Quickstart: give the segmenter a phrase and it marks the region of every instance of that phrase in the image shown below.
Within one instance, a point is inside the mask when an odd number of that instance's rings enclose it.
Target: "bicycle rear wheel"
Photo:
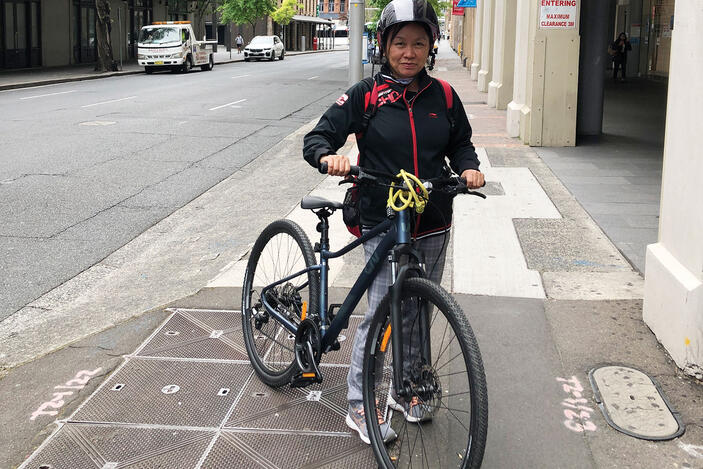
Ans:
[[[303,230],[295,223],[289,220],[278,220],[267,226],[259,236],[252,249],[245,273],[242,294],[242,314],[244,341],[252,365],[260,379],[268,385],[277,387],[290,382],[291,375],[297,370],[294,351],[294,335],[285,328],[263,307],[261,294],[263,288],[316,264],[315,256],[309,240]],[[308,271],[268,290],[266,294],[266,300],[270,306],[293,323],[297,324],[301,322],[304,309],[308,315],[317,315],[319,288],[319,276],[317,271]]]
[[[375,415],[372,405],[376,402],[399,437],[394,441],[384,445],[377,419],[368,419],[369,435],[379,466],[383,468],[401,467],[426,468],[478,468],[481,464],[486,443],[488,403],[484,370],[478,346],[468,321],[456,301],[440,286],[426,279],[412,278],[404,281],[401,298],[403,318],[403,372],[406,388],[411,391],[406,399],[399,397],[393,384],[392,341],[390,331],[390,293],[383,299],[371,324],[365,350],[363,377],[364,403],[367,415]],[[420,314],[426,314],[429,334],[419,334]],[[429,341],[429,356],[421,351],[420,336]]]

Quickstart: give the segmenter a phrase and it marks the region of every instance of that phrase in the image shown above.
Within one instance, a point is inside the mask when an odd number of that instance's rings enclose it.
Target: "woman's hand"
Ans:
[[[337,176],[345,176],[349,173],[350,169],[350,162],[347,156],[341,155],[327,155],[320,158],[319,163],[327,163],[328,167],[327,172],[328,175]]]
[[[462,172],[461,177],[466,179],[467,188],[472,189],[476,189],[482,187],[485,183],[484,175],[480,171],[476,170],[469,169]]]

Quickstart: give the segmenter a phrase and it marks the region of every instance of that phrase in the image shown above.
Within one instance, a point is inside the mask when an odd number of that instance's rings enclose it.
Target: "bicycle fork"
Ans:
[[[398,267],[398,251],[391,253],[391,271],[393,282],[389,288],[391,296],[391,341],[393,361],[393,383],[395,383],[395,392],[399,397],[410,399],[414,393],[409,381],[403,376],[405,368],[404,360],[411,357],[404,357],[403,316],[401,308],[403,283],[411,272],[416,272],[424,278],[424,270],[420,264],[405,263]],[[429,312],[427,303],[422,301],[418,312],[418,321],[420,349],[420,354],[423,363],[427,364],[431,363],[431,352],[429,332]],[[434,391],[422,389],[418,391]]]

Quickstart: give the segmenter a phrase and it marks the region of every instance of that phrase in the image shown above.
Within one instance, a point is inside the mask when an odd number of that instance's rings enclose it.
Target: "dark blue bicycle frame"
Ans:
[[[316,270],[320,272],[320,282],[319,307],[322,344],[321,348],[323,352],[329,351],[336,340],[341,330],[347,326],[349,317],[374,279],[383,262],[387,261],[389,253],[395,245],[410,245],[410,223],[408,210],[398,212],[392,219],[386,220],[365,233],[360,237],[338,251],[334,252],[329,251],[329,242],[323,232],[320,254],[320,264],[308,267],[263,288],[261,294],[262,302],[268,313],[272,316],[294,335],[297,331],[298,326],[280,313],[266,301],[266,292],[271,288],[289,281],[308,272]],[[342,256],[363,243],[387,231],[389,231],[383,238],[360,274],[331,323],[327,327],[328,297],[328,260]],[[324,219],[323,226],[327,223]],[[325,225],[323,229],[329,229]]]

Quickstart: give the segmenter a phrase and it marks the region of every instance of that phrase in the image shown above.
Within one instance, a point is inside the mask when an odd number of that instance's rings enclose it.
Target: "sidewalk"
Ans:
[[[626,468],[703,467],[703,387],[680,374],[641,319],[642,279],[535,151],[504,134],[505,112],[489,108],[453,52],[441,50],[435,75],[451,82],[467,108],[488,186],[486,201],[457,197],[453,233],[443,282],[468,315],[479,342],[487,373],[489,401],[489,438],[484,468],[541,467]],[[222,265],[197,294],[176,299],[166,308],[122,312],[130,320],[13,370],[0,383],[0,397],[7,410],[0,440],[11,442],[0,463],[12,468],[31,455],[25,468],[117,467],[117,463],[171,468],[326,467],[374,467],[373,455],[344,425],[345,370],[354,327],[349,328],[341,351],[324,356],[325,382],[319,387],[274,390],[258,383],[244,353],[238,312],[242,271],[248,250],[217,250]],[[95,269],[53,295],[59,298],[77,295],[63,310],[69,317],[87,321],[111,313],[122,283],[141,277],[160,279],[158,272],[144,271],[139,255],[156,256],[180,268],[212,269],[207,263],[228,231],[250,245],[264,226],[281,215],[295,220],[314,236],[314,216],[297,208],[297,200],[309,193],[342,200],[335,180],[318,175],[296,157],[311,122],[232,176],[145,233]],[[676,440],[661,442],[638,440],[611,429],[598,408],[587,375],[591,368],[608,363],[625,364],[655,376],[674,409],[681,414],[687,432]],[[249,227],[232,206],[234,195],[257,200],[248,178],[255,173],[263,186],[272,185],[278,173],[292,174],[299,183],[256,203],[262,218]],[[353,253],[332,266],[331,302],[342,299],[362,266],[359,256]],[[560,380],[577,383],[587,402],[576,421],[565,419],[570,397]],[[27,402],[38,404],[57,392],[67,393],[39,406],[28,423]],[[337,218],[330,238],[341,244],[347,235]],[[178,259],[178,251],[195,244],[200,258]],[[353,138],[341,152],[355,155]]]
[[[75,81],[90,80],[114,76],[144,73],[144,67],[138,65],[135,61],[123,62],[120,70],[115,72],[94,72],[94,64],[59,67],[50,67],[44,68],[0,71],[0,91],[10,89],[54,84]],[[220,46],[214,56],[216,66],[217,65],[244,61],[243,54],[237,54],[236,50],[229,52]],[[313,51],[287,51],[285,56],[292,56],[305,54],[331,52],[344,49],[336,49]]]

